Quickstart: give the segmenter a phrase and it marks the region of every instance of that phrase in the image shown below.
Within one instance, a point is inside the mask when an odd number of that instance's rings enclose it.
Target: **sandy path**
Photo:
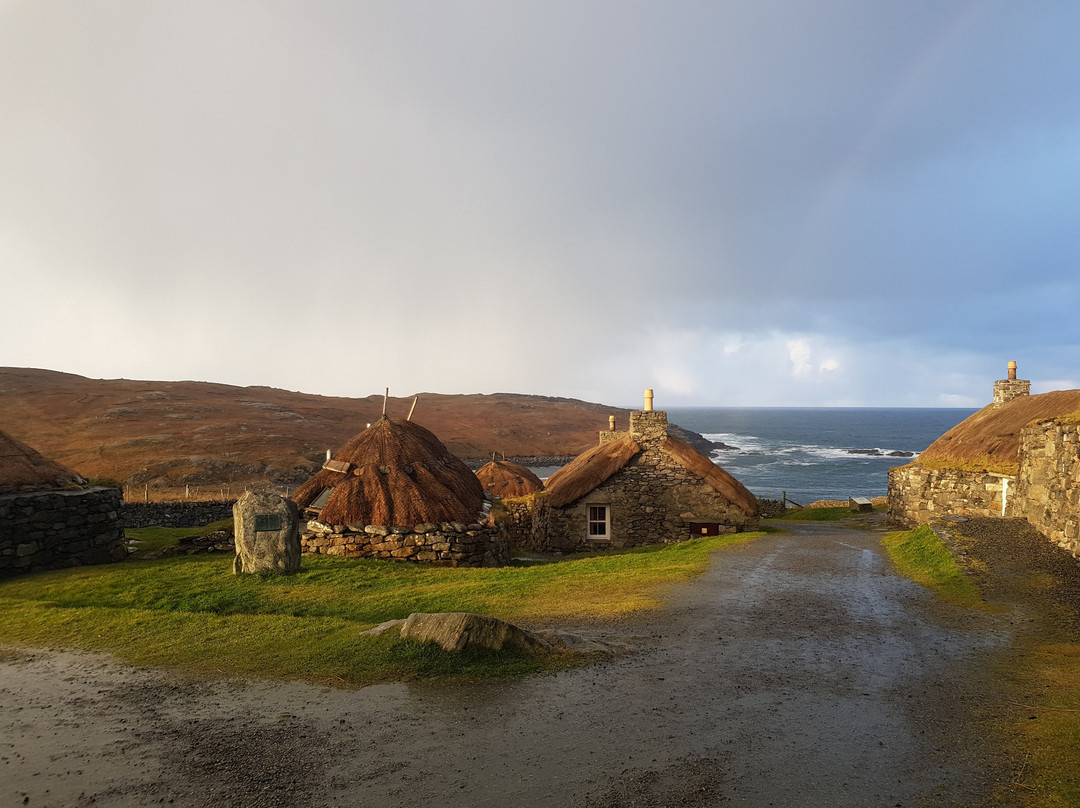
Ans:
[[[992,618],[938,605],[924,590],[893,573],[881,553],[878,533],[810,525],[723,551],[703,578],[682,589],[664,614],[610,628],[610,636],[634,637],[642,652],[575,671],[486,684],[398,684],[342,692],[300,684],[186,682],[156,671],[133,670],[98,657],[52,653],[0,654],[0,804],[39,806],[477,806],[697,806],[718,805],[885,806],[986,804],[994,776],[970,733],[971,715],[988,699],[985,663],[1006,638]]]

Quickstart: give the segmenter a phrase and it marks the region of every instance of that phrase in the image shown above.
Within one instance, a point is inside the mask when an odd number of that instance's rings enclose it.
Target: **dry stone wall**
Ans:
[[[0,496],[0,576],[34,571],[103,563],[121,560],[127,556],[122,516],[123,504],[120,490],[112,488],[92,488],[83,490],[18,493]]]
[[[1003,475],[950,469],[929,469],[914,463],[905,466],[892,468],[889,473],[888,494],[888,513],[895,519],[908,524],[917,524],[947,515],[986,516],[1002,516],[1003,495],[1012,498],[1014,478]]]
[[[1010,494],[1007,515],[1025,517],[1030,524],[1054,542],[1080,557],[1080,425],[1051,421],[1028,426],[1021,431],[1020,442],[1021,463],[1015,492]]]
[[[206,525],[213,522],[232,518],[235,500],[211,500],[205,501],[154,502],[146,503],[127,503],[123,509],[125,527],[134,528],[153,526],[180,527],[190,527]]]
[[[510,563],[507,541],[497,528],[465,523],[420,524],[414,527],[392,527],[373,525],[328,525],[314,520],[308,522],[300,536],[302,553],[377,558],[442,566],[467,567],[498,566]]]

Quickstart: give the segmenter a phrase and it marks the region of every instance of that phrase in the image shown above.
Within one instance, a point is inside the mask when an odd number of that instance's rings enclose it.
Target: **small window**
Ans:
[[[590,505],[588,508],[588,538],[594,540],[605,540],[609,539],[609,510],[607,505]]]

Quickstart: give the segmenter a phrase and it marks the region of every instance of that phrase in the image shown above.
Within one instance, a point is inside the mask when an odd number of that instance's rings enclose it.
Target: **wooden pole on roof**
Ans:
[[[386,418],[387,410],[388,392],[389,392],[387,387],[384,394],[384,400],[382,412],[382,416]]]
[[[418,401],[419,395],[415,396],[406,421],[410,421]]]

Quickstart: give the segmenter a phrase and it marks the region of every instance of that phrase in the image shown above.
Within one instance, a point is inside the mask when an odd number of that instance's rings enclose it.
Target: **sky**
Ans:
[[[983,406],[1012,359],[1036,392],[1080,386],[1080,2],[927,0],[613,0],[368,1],[0,1],[0,366],[48,368],[96,378],[210,381],[336,395],[520,392],[634,406],[645,388],[656,389],[656,406]]]

